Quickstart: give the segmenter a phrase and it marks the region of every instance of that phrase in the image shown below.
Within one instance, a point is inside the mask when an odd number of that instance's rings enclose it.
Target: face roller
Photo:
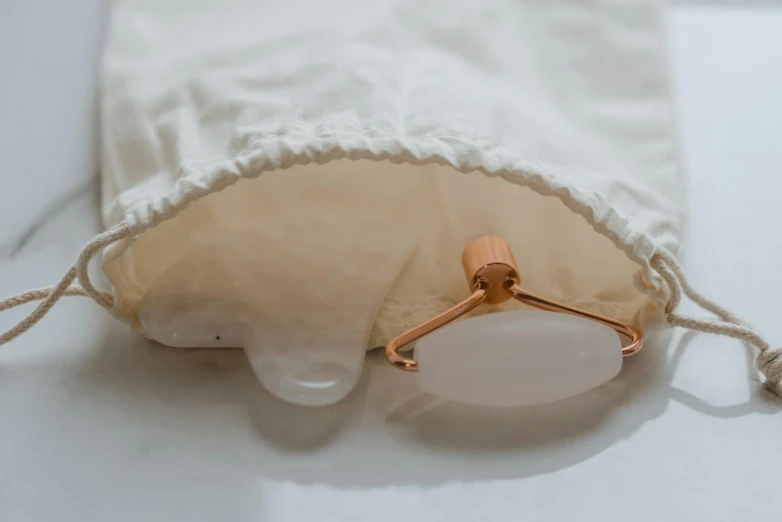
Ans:
[[[385,348],[386,357],[392,365],[402,370],[419,373],[419,386],[426,390],[458,401],[491,406],[515,406],[544,403],[581,393],[614,377],[621,367],[621,359],[639,352],[643,342],[641,333],[629,324],[547,299],[523,290],[518,269],[509,244],[499,237],[483,236],[469,243],[463,253],[462,262],[471,293],[468,298],[446,311],[392,339]],[[470,318],[434,332],[482,304],[500,304],[512,298],[537,309],[558,314],[529,311],[503,312]],[[416,349],[416,359],[399,354],[402,347],[423,337]],[[623,346],[616,333],[627,339]]]

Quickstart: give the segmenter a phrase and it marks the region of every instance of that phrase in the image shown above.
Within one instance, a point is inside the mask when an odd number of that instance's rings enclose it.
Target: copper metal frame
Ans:
[[[406,371],[417,371],[418,361],[398,354],[400,348],[449,323],[483,303],[498,304],[512,298],[539,309],[581,316],[608,326],[620,334],[628,338],[628,343],[623,346],[622,353],[624,357],[637,353],[642,347],[643,341],[641,333],[630,325],[607,317],[569,306],[536,295],[521,289],[518,271],[513,254],[507,242],[501,238],[492,236],[483,236],[469,243],[463,252],[462,262],[472,294],[466,299],[448,310],[392,339],[385,348],[385,353],[389,362],[396,367]]]

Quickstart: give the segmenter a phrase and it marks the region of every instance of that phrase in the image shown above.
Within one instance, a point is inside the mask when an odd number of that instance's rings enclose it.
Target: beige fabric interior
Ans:
[[[266,322],[286,322],[283,330],[312,329],[335,335],[362,332],[367,348],[383,345],[393,336],[443,310],[469,295],[461,264],[461,251],[472,238],[487,234],[500,235],[512,245],[525,287],[542,295],[643,326],[657,322],[660,309],[634,282],[641,267],[555,196],[542,196],[531,189],[478,173],[462,174],[449,167],[436,165],[417,166],[380,161],[346,159],[265,173],[256,179],[246,179],[192,203],[178,217],[146,231],[118,255],[107,259],[103,267],[117,293],[116,313],[139,326],[144,307],[154,307],[159,318],[193,314],[193,310],[208,303],[221,303],[247,318],[246,312]],[[523,305],[508,303],[503,308],[519,308]]]

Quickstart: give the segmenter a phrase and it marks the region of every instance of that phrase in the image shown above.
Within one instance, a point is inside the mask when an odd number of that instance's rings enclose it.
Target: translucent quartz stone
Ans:
[[[603,384],[617,375],[622,365],[621,342],[617,333],[607,326],[576,316],[544,311],[514,311],[477,316],[448,325],[420,339],[414,353],[419,363],[418,382],[421,389],[451,400],[485,406],[521,406],[547,403],[576,395]]]
[[[277,236],[265,236],[254,230],[220,245],[210,244],[189,251],[168,270],[149,290],[139,308],[140,321],[146,334],[163,344],[179,347],[238,347],[243,348],[258,379],[269,392],[285,401],[308,406],[328,405],[339,401],[353,389],[362,372],[370,327],[379,308],[411,251],[411,239],[399,235],[390,239],[382,237],[382,224],[377,227],[379,238],[370,237],[358,243],[353,237],[337,235],[321,224],[313,223],[305,229],[281,230],[287,234],[284,242]]]
[[[150,300],[141,307],[141,320],[146,332],[160,342],[174,347],[239,347],[243,348],[258,379],[269,392],[285,401],[308,406],[331,405],[346,396],[353,388],[361,375],[365,351],[365,333],[363,328],[330,330],[325,322],[335,318],[327,313],[310,317],[292,317],[287,322],[278,317],[255,313],[251,308],[213,299],[194,302],[180,299]]]

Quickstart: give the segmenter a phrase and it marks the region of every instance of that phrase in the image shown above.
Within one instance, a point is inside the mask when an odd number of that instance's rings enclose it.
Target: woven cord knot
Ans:
[[[765,375],[768,385],[774,385],[782,382],[782,348],[770,348],[761,352],[756,359],[756,365],[758,370]]]

